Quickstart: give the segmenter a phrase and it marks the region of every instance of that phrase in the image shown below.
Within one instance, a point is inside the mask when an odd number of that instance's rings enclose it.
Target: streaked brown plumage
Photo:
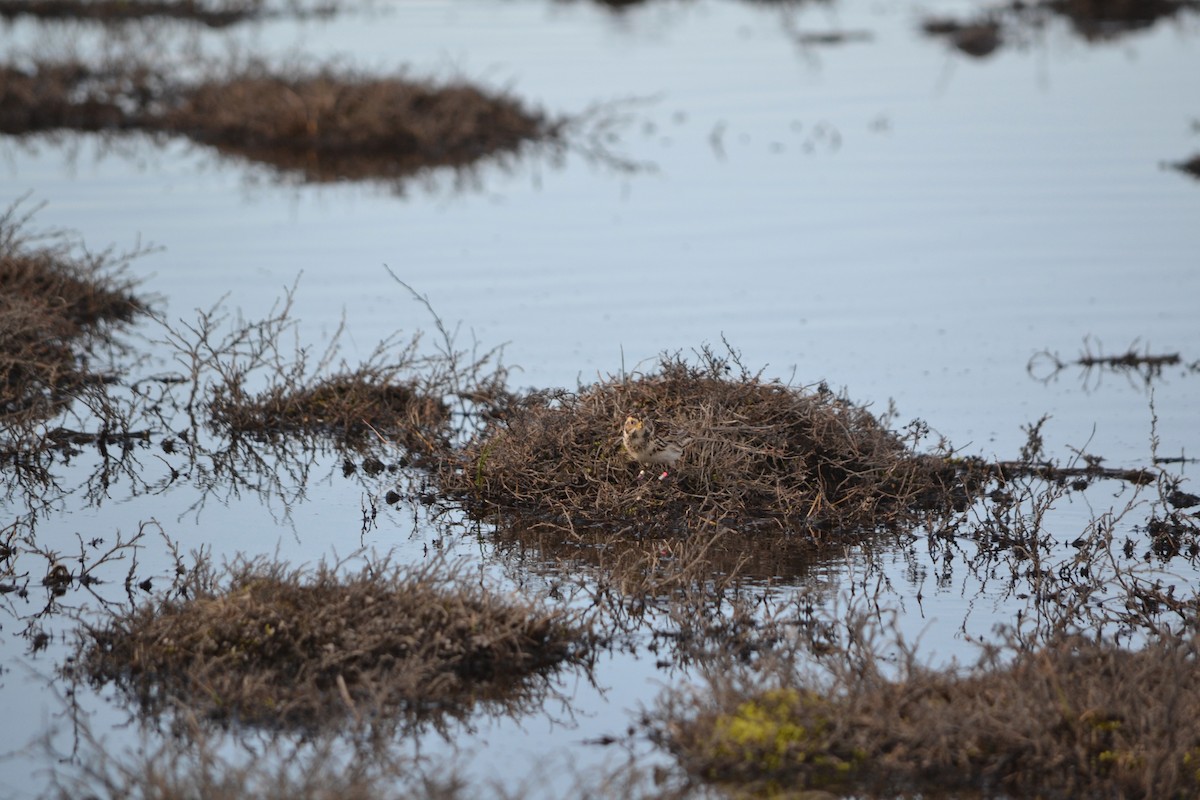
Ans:
[[[656,434],[654,424],[629,414],[626,419],[623,428],[623,446],[630,457],[644,467],[657,465],[672,466],[681,458],[684,448],[692,442],[692,437],[669,438]]]

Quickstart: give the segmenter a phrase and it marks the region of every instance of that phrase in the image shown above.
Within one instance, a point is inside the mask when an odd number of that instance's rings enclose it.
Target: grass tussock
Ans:
[[[1171,164],[1172,167],[1194,178],[1200,179],[1200,153],[1187,159]]]
[[[586,664],[595,638],[574,616],[511,597],[498,595],[433,566],[403,568],[376,565],[349,576],[325,565],[308,572],[260,559],[238,563],[220,574],[202,564],[172,598],[140,605],[88,629],[81,645],[80,668],[94,684],[114,683],[152,716],[183,708],[201,718],[272,728],[318,729],[363,721],[386,727],[466,715],[479,702],[503,709],[522,707],[548,674],[564,664]]]
[[[32,69],[11,64],[0,64],[0,133],[18,135],[62,129],[80,131],[119,130],[131,127],[130,113],[122,107],[126,96],[113,76],[79,62],[43,63]],[[130,71],[131,87],[130,94],[142,94],[151,76]]]
[[[368,365],[354,371],[313,378],[305,383],[276,385],[254,396],[231,392],[215,396],[211,405],[212,420],[231,431],[271,437],[297,433],[326,435],[345,445],[352,446],[378,433],[411,453],[428,454],[444,446],[450,414],[448,406],[438,397],[425,393],[408,375],[399,375],[403,365],[397,365],[392,369],[375,369]]]
[[[656,735],[694,777],[754,794],[779,797],[784,790],[829,789],[862,797],[967,795],[1060,798],[1087,797],[1194,797],[1200,786],[1200,702],[1192,688],[1200,677],[1199,640],[1187,637],[1158,640],[1136,652],[1076,636],[1064,636],[1033,651],[1014,646],[994,649],[967,672],[924,670],[909,658],[900,678],[888,679],[873,655],[846,659],[828,683],[783,670],[772,685],[741,685],[726,675],[715,680],[709,697],[674,693],[657,712]]]
[[[134,282],[123,275],[123,268],[131,257],[110,252],[84,253],[63,235],[36,237],[28,232],[28,219],[14,205],[0,215],[0,420],[9,424],[50,416],[82,386],[106,379],[89,364],[89,356],[104,342],[107,324],[129,321],[148,308],[132,293]]]
[[[85,19],[113,23],[150,18],[165,18],[192,21],[215,28],[221,28],[259,16],[264,8],[263,0],[218,0],[211,2],[187,0],[0,0],[0,18],[8,20],[26,16],[47,20],[74,20]]]
[[[563,126],[509,96],[460,82],[443,84],[403,77],[379,77],[330,68],[298,68],[278,73],[261,64],[250,64],[226,74],[193,82],[177,81],[154,68],[136,62],[94,66],[78,62],[36,64],[33,68],[0,64],[0,132],[17,135],[51,130],[138,131],[176,135],[315,181],[405,177],[428,167],[465,166],[492,154],[515,151],[525,143],[557,139]]]
[[[919,456],[866,409],[822,387],[812,390],[765,380],[705,349],[697,366],[677,357],[664,357],[654,373],[606,379],[572,393],[530,394],[492,422],[455,458],[447,459],[439,477],[444,490],[468,501],[481,516],[504,511],[563,529],[597,528],[605,531],[715,532],[723,527],[803,530],[814,538],[897,526],[918,509],[952,504],[957,478],[940,458]],[[627,413],[652,420],[660,431],[677,431],[693,439],[666,480],[657,480],[657,470],[639,478],[639,468],[622,449],[621,430]]]
[[[467,84],[436,85],[402,78],[375,78],[324,69],[310,74],[280,75],[258,66],[233,76],[209,81],[183,89],[176,104],[160,119],[161,126],[222,150],[291,170],[303,170],[316,177],[361,177],[386,169],[388,174],[408,173],[429,166],[464,165],[494,152],[514,150],[524,142],[551,136],[555,127],[541,115],[528,111],[512,98],[490,94]]]
[[[312,443],[326,439],[345,449],[360,451],[384,445],[401,449],[406,460],[437,461],[473,415],[464,408],[477,402],[486,406],[494,395],[502,395],[506,373],[497,348],[483,353],[458,348],[453,334],[440,325],[441,341],[428,353],[419,333],[406,338],[397,333],[379,342],[367,358],[356,363],[347,362],[340,351],[345,324],[334,331],[323,352],[299,345],[289,349],[281,344],[296,332],[297,321],[292,310],[296,288],[292,287],[265,317],[251,322],[231,315],[223,299],[206,310],[197,310],[193,320],[174,323],[161,319],[162,344],[173,352],[182,372],[172,379],[179,387],[166,393],[159,405],[201,411],[209,429],[225,440]]]
[[[1044,5],[1057,13],[1067,17],[1078,32],[1089,40],[1104,40],[1113,38],[1127,32],[1147,28],[1159,20],[1171,17],[1184,10],[1198,8],[1196,0],[1045,0]]]

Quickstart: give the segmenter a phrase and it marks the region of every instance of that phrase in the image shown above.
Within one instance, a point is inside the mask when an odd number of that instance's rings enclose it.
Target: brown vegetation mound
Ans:
[[[398,364],[387,369],[368,365],[357,370],[313,379],[305,383],[276,385],[254,396],[230,392],[219,394],[211,402],[212,420],[232,431],[267,436],[291,433],[317,433],[329,435],[336,441],[348,445],[358,444],[374,433],[384,434],[411,453],[426,454],[445,446],[449,410],[445,403],[416,385],[415,378],[399,375],[408,364]]]
[[[0,65],[0,133],[17,135],[59,129],[91,131],[127,128],[127,115],[119,103],[123,98],[106,76],[78,62],[56,64],[42,64],[31,70],[11,65]]]
[[[1196,0],[1046,0],[1045,5],[1057,13],[1067,17],[1079,33],[1089,39],[1096,40],[1110,39],[1127,32],[1149,27],[1160,19],[1170,17],[1185,9],[1194,9],[1198,7]]]
[[[1194,797],[1200,786],[1200,701],[1193,688],[1200,679],[1199,642],[1194,638],[1159,640],[1134,653],[1113,645],[1067,636],[1035,651],[1007,651],[1015,660],[1004,665],[995,651],[967,675],[922,669],[910,662],[901,681],[886,680],[873,658],[843,667],[830,687],[796,685],[795,671],[782,673],[782,686],[747,691],[727,681],[717,684],[712,698],[674,696],[660,711],[658,735],[693,776],[750,790],[832,788],[862,797],[928,796],[1093,797]]]
[[[203,565],[191,574],[176,598],[142,605],[85,632],[80,661],[83,671],[96,685],[112,681],[154,716],[170,709],[188,708],[201,717],[259,725],[311,728],[365,718],[383,726],[465,714],[479,701],[506,707],[528,702],[534,679],[566,663],[585,664],[596,638],[572,616],[509,597],[501,598],[451,574],[439,574],[433,566],[402,569],[387,565],[364,568],[358,575],[345,575],[324,565],[310,573],[259,560],[237,564],[221,577]]]
[[[514,98],[461,83],[438,86],[430,82],[398,77],[374,77],[330,69],[297,69],[294,74],[278,74],[256,63],[229,75],[190,84],[174,80],[155,69],[132,62],[99,67],[71,62],[39,64],[32,69],[0,64],[0,132],[18,134],[64,129],[88,131],[137,130],[183,135],[195,141],[317,181],[404,177],[427,167],[463,166],[497,152],[513,152],[526,142],[556,139],[563,125],[525,107]]]
[[[15,206],[0,214],[0,421],[48,417],[79,386],[104,379],[87,368],[85,357],[104,323],[129,320],[147,308],[131,294],[133,283],[120,275],[127,257],[104,253],[81,253],[61,236],[51,236],[38,243],[24,231],[29,217],[19,217]]]
[[[0,0],[0,18],[11,19],[23,16],[31,16],[41,19],[87,19],[111,22],[160,17],[190,20],[216,28],[224,27],[259,15],[263,8],[263,0],[219,0],[215,3],[204,0]]]
[[[237,75],[185,88],[156,125],[226,151],[321,179],[410,173],[421,167],[465,164],[494,152],[513,150],[525,141],[551,136],[554,127],[541,115],[527,111],[511,98],[491,95],[466,84],[435,87],[427,83],[396,78],[370,78],[325,70],[295,77],[271,74],[264,68],[252,68]]]
[[[836,527],[843,533],[881,529],[899,524],[907,513],[925,505],[945,508],[958,478],[939,458],[918,456],[869,412],[822,387],[814,391],[766,381],[742,368],[738,378],[728,377],[734,364],[705,350],[700,367],[689,365],[678,357],[664,357],[656,373],[609,379],[581,389],[578,393],[532,394],[510,408],[440,470],[443,489],[467,501],[479,515],[508,510],[563,529],[594,527],[610,531],[714,531],[719,526],[751,527],[768,523],[775,530],[801,529],[820,537],[820,531]],[[651,420],[661,432],[676,430],[692,440],[666,480],[657,480],[657,469],[642,476],[621,445],[622,423],[628,413]]]
[[[1188,159],[1172,164],[1173,167],[1195,178],[1200,179],[1200,155],[1196,155]]]

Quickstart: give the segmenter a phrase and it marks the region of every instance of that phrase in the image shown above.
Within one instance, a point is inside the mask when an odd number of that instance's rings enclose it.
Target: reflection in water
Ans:
[[[1151,353],[1148,344],[1139,353],[1137,341],[1133,342],[1124,353],[1112,355],[1104,354],[1102,344],[1091,336],[1084,339],[1083,351],[1074,360],[1068,361],[1055,352],[1042,350],[1032,356],[1027,365],[1027,371],[1031,377],[1043,383],[1055,382],[1063,372],[1074,366],[1079,367],[1079,375],[1082,388],[1089,392],[1099,390],[1104,374],[1125,376],[1131,386],[1146,389],[1152,388],[1153,384],[1163,378],[1167,368],[1179,367],[1173,371],[1182,376],[1200,374],[1200,360],[1186,363],[1180,353]]]

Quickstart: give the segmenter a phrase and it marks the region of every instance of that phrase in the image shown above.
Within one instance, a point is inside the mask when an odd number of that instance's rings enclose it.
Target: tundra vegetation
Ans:
[[[21,509],[0,533],[3,594],[34,654],[68,621],[77,646],[58,674],[72,698],[86,686],[113,687],[139,723],[175,733],[136,754],[113,756],[91,742],[86,715],[73,713],[81,772],[61,779],[65,793],[122,793],[153,786],[164,798],[277,784],[287,790],[457,796],[453,769],[434,779],[392,748],[425,727],[449,733],[478,712],[520,715],[552,698],[571,704],[555,676],[574,669],[587,678],[605,651],[637,651],[699,679],[671,689],[626,734],[627,744],[653,743],[680,765],[658,793],[910,795],[1191,796],[1200,781],[1200,716],[1187,692],[1196,663],[1196,592],[1170,573],[1196,567],[1199,505],[1152,435],[1144,468],[1114,470],[1083,449],[1062,460],[1044,451],[1045,418],[1029,423],[1023,452],[1003,462],[964,456],[918,421],[904,425],[825,387],[768,379],[730,346],[664,355],[656,364],[567,389],[510,390],[499,351],[465,347],[435,313],[433,339],[396,335],[358,364],[345,362],[336,335],[321,354],[294,342],[293,289],[261,320],[245,320],[220,303],[185,320],[169,320],[126,276],[131,253],[91,253],[67,234],[34,234],[28,216],[12,208],[0,220],[0,336],[4,340],[2,470],[6,508]],[[289,513],[316,475],[364,486],[363,533],[377,527],[385,503],[443,537],[469,537],[487,546],[509,573],[506,585],[483,585],[460,564],[403,565],[367,552],[311,568],[251,555],[217,566],[202,548],[187,556],[159,522],[109,541],[80,536],[78,555],[57,552],[38,539],[41,522],[73,494],[100,505],[117,484],[132,496],[192,486],[200,500],[251,491]],[[931,667],[893,625],[897,598],[881,577],[880,556],[919,551],[935,569],[965,569],[1024,608],[967,666]],[[1104,371],[1151,383],[1167,369],[1186,377],[1197,371],[1183,355],[1135,350],[1109,356],[1090,342],[1077,360],[1046,351],[1030,362],[1031,375]],[[683,458],[665,476],[645,475],[620,447],[621,422],[632,412],[690,436]],[[220,743],[224,735],[303,743],[289,755],[312,769],[282,776],[271,765],[236,760]],[[1095,489],[1118,500],[1070,532],[1046,524],[1057,505]],[[849,586],[829,586],[813,576],[851,552],[866,566]],[[147,575],[137,556],[156,541],[172,555],[173,575]],[[602,785],[611,793],[647,790],[655,777],[636,768]],[[553,576],[545,593],[524,596],[521,575]],[[344,769],[345,744],[368,758],[357,771]],[[16,609],[41,590],[48,602],[34,614]],[[431,313],[428,301],[399,282],[397,292]]]

